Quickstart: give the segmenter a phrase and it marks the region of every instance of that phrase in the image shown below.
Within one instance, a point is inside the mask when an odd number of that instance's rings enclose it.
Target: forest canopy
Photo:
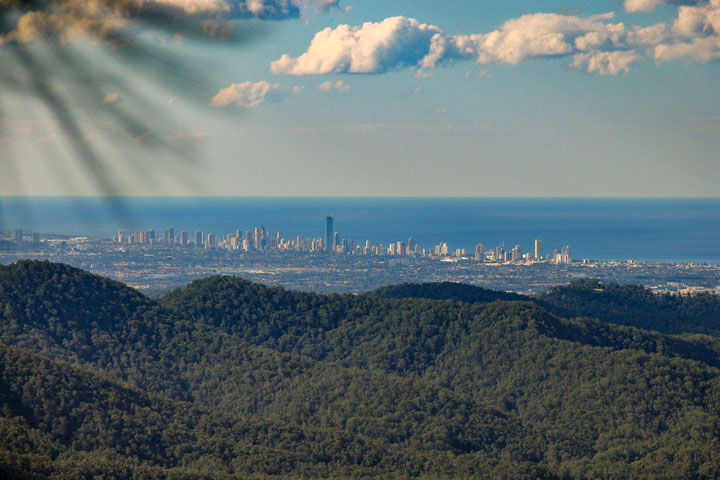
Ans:
[[[457,284],[398,285],[358,295],[322,295],[265,286],[234,277],[217,276],[197,281],[153,300],[122,284],[61,264],[23,260],[0,269],[0,477],[37,479],[66,478],[469,478],[717,478],[720,474],[720,341],[716,336],[720,309],[716,295],[662,296],[641,288],[582,279],[534,298]]]

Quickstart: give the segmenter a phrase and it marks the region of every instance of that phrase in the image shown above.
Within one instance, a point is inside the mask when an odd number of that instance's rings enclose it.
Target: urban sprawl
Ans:
[[[248,230],[238,230],[221,236],[211,233],[168,230],[158,233],[153,230],[121,231],[110,238],[16,231],[0,233],[0,264],[7,264],[25,257],[65,263],[113,278],[150,293],[161,293],[211,275],[234,275],[266,284],[319,292],[358,293],[386,285],[408,282],[462,282],[497,290],[534,293],[580,278],[590,277],[621,283],[644,284],[655,291],[687,294],[720,291],[720,266],[686,263],[662,263],[627,261],[572,260],[570,245],[543,254],[543,243],[536,239],[531,251],[524,253],[519,244],[507,251],[502,244],[489,249],[480,242],[469,252],[461,248],[452,249],[445,241],[430,248],[421,248],[413,238],[388,244],[365,242],[361,244],[342,236],[333,229],[333,216],[325,219],[324,236],[316,238],[297,235],[291,240],[284,239],[279,233],[271,234],[262,226]]]
[[[331,252],[361,255],[416,256],[442,258],[448,257],[465,258],[469,256],[465,248],[451,249],[445,241],[429,249],[420,248],[411,236],[406,242],[398,241],[385,246],[380,243],[371,244],[369,239],[360,245],[351,239],[341,238],[339,233],[333,230],[333,216],[327,216],[325,224],[325,236],[316,238],[297,235],[295,239],[289,240],[282,238],[279,231],[274,236],[262,226],[246,231],[239,229],[234,232],[218,237],[213,233],[195,231],[192,238],[187,231],[182,231],[177,236],[174,228],[167,229],[163,234],[158,234],[153,230],[128,232],[120,231],[112,240],[119,244],[175,245],[185,247],[203,248],[207,250],[221,249],[231,251],[262,251],[275,250],[280,251]],[[471,257],[476,261],[501,263],[514,262],[533,262],[544,261],[567,264],[572,262],[570,246],[566,245],[543,257],[541,240],[535,240],[533,252],[523,253],[521,245],[515,245],[509,252],[501,245],[488,250],[484,244],[478,243]],[[16,240],[21,242],[22,232],[17,231]]]

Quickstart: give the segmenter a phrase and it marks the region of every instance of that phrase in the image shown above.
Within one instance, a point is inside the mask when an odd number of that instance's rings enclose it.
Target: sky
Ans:
[[[631,0],[517,1],[508,2],[411,0],[147,0],[139,3],[110,0],[56,0],[35,9],[7,0],[0,36],[0,195],[446,196],[515,197],[717,197],[720,191],[720,1]]]

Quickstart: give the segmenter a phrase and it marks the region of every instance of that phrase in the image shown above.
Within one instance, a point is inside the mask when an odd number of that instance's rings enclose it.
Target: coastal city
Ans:
[[[362,255],[417,256],[435,258],[468,258],[468,251],[464,248],[451,249],[445,241],[430,248],[421,248],[412,236],[406,241],[398,241],[385,245],[367,240],[360,245],[351,239],[341,238],[340,233],[334,230],[332,216],[326,216],[324,237],[315,238],[298,235],[292,240],[283,239],[279,231],[274,235],[267,231],[262,225],[246,231],[240,229],[219,237],[215,234],[196,230],[191,237],[187,231],[176,233],[173,227],[158,234],[154,229],[129,232],[119,231],[112,241],[120,245],[157,245],[200,248],[207,250],[247,251],[265,251],[333,252],[354,255]],[[478,242],[471,256],[475,261],[501,263],[509,263],[547,261],[553,263],[568,264],[572,262],[570,246],[566,245],[543,256],[542,241],[535,239],[533,252],[523,253],[522,245],[515,245],[509,252],[501,245],[488,250],[484,244]],[[18,244],[24,242],[22,230],[15,230],[14,242]],[[34,232],[32,239],[34,243],[40,241]]]
[[[572,259],[570,245],[558,246],[545,253],[541,239],[536,239],[527,253],[519,243],[508,250],[503,244],[488,248],[482,243],[477,243],[472,251],[452,247],[446,242],[423,248],[412,237],[387,244],[374,243],[369,240],[359,243],[334,230],[334,217],[326,216],[323,236],[317,238],[294,235],[292,239],[283,238],[279,232],[272,233],[260,226],[219,235],[203,231],[147,230],[119,231],[111,238],[49,234],[17,230],[0,233],[0,263],[7,264],[22,258],[34,258],[66,263],[118,280],[146,292],[157,294],[185,285],[192,280],[218,274],[240,276],[249,280],[299,290],[342,293],[358,293],[387,285],[409,282],[463,282],[491,289],[531,294],[581,278],[589,277],[621,283],[642,284],[656,291],[687,294],[703,292],[720,292],[720,266],[713,265],[581,260]]]

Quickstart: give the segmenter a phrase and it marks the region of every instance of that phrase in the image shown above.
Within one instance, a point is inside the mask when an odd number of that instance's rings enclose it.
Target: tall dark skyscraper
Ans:
[[[334,237],[333,222],[333,216],[326,216],[325,235],[325,240],[324,247],[325,251],[331,251],[332,249]]]

